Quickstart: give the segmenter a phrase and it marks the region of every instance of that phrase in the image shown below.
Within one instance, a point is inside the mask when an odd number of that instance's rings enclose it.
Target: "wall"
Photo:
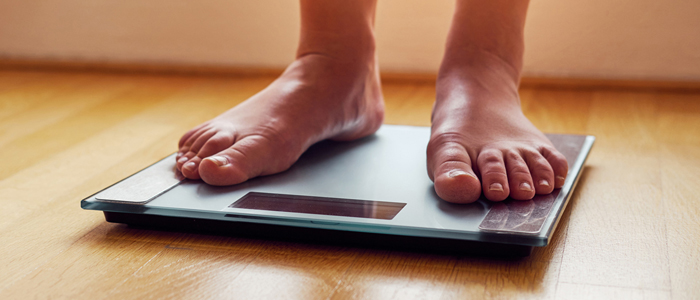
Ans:
[[[208,0],[196,1],[174,0],[0,0],[0,57],[10,58],[147,63],[169,63],[203,65],[227,65],[241,67],[283,67],[293,59],[298,33],[298,2],[290,0]],[[532,0],[526,30],[525,76],[700,81],[700,0],[586,0]],[[434,73],[439,64],[454,2],[446,0],[380,0],[376,24],[378,49],[382,70],[396,72]]]

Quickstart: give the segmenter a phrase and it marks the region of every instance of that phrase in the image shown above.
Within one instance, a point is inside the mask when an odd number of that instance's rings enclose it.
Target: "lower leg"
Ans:
[[[380,127],[383,116],[383,105],[374,50],[373,20],[375,1],[316,1],[302,0],[301,5],[302,25],[300,42],[296,59],[277,80],[261,92],[219,116],[189,131],[180,139],[177,166],[188,179],[202,179],[209,184],[220,185],[236,184],[257,176],[277,173],[288,169],[310,145],[324,139],[352,140],[371,134]]]
[[[434,181],[437,194],[447,201],[464,203],[476,201],[483,191],[485,198],[496,201],[503,200],[509,196],[516,199],[530,199],[537,193],[550,193],[554,188],[562,186],[567,172],[566,160],[552,145],[549,141],[522,113],[517,89],[521,70],[524,47],[523,32],[528,1],[498,0],[483,1],[475,0],[458,0],[437,84],[437,95],[432,117],[432,134],[428,149],[428,173]]]
[[[311,54],[321,54],[345,61],[353,60],[358,63],[364,63],[364,60],[373,59],[375,47],[374,38],[374,21],[376,6],[376,0],[345,1],[339,0],[325,1],[301,0],[301,31],[299,45],[296,58]]]

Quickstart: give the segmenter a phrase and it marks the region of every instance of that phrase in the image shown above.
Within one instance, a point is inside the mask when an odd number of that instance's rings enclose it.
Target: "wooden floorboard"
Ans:
[[[0,70],[0,299],[248,298],[265,299],[469,299],[473,298],[520,299],[698,299],[700,288],[700,91],[595,88],[570,86],[527,85],[520,90],[524,113],[544,132],[596,135],[597,141],[573,198],[549,247],[537,248],[530,257],[518,261],[296,243],[132,228],[105,222],[100,212],[80,210],[78,201],[176,150],[177,140],[185,131],[252,96],[275,78],[264,76],[240,77],[84,72],[30,71]],[[395,80],[385,83],[386,123],[428,126],[435,89],[429,81]]]

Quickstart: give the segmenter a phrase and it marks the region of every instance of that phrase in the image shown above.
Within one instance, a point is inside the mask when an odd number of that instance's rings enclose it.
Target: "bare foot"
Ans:
[[[254,177],[282,172],[290,167],[310,145],[325,139],[352,140],[373,134],[382,123],[384,109],[376,63],[373,54],[346,59],[311,53],[299,57],[281,76],[265,89],[244,102],[219,116],[187,132],[180,140],[177,167],[188,179],[200,179],[211,185],[230,185],[243,182]]]
[[[554,148],[552,144],[522,113],[517,90],[517,75],[492,56],[483,60],[485,64],[464,64],[458,61],[443,64],[437,83],[437,97],[432,116],[432,134],[427,151],[429,176],[434,181],[436,193],[444,200],[457,203],[469,203],[478,200],[482,192],[488,200],[501,201],[509,197],[520,200],[532,199],[536,194],[547,194],[564,184],[568,168],[565,157]]]
[[[434,181],[436,193],[444,200],[457,203],[468,203],[476,201],[482,193],[491,201],[500,201],[510,197],[521,200],[531,199],[536,194],[546,194],[563,185],[568,169],[565,157],[555,149],[551,143],[522,113],[518,93],[518,83],[523,63],[525,18],[529,1],[492,0],[488,1],[457,1],[455,12],[437,82],[437,95],[432,117],[432,132],[427,151],[428,171],[430,178]]]
[[[301,32],[297,58],[282,75],[265,89],[244,102],[219,116],[187,132],[180,140],[177,167],[187,178],[203,180],[211,185],[233,185],[255,177],[281,172],[289,168],[309,146],[324,139],[353,140],[372,134],[381,126],[384,109],[375,54],[373,21],[376,7],[375,0],[341,1],[325,1],[301,0]]]

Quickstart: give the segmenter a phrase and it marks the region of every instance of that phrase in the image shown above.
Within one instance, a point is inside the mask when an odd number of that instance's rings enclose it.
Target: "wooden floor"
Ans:
[[[578,186],[552,243],[548,247],[536,249],[530,257],[516,261],[316,245],[137,229],[105,222],[102,213],[81,210],[78,201],[176,150],[177,140],[186,130],[244,100],[268,84],[274,78],[201,77],[23,71],[0,71],[0,271],[0,299],[140,299],[144,298],[331,299],[369,298],[378,299],[699,299],[700,294],[700,92],[657,92],[640,90],[524,88],[521,92],[524,112],[542,131],[594,135],[598,138]],[[384,86],[387,109],[387,124],[428,125],[434,90],[431,84],[393,82]]]

